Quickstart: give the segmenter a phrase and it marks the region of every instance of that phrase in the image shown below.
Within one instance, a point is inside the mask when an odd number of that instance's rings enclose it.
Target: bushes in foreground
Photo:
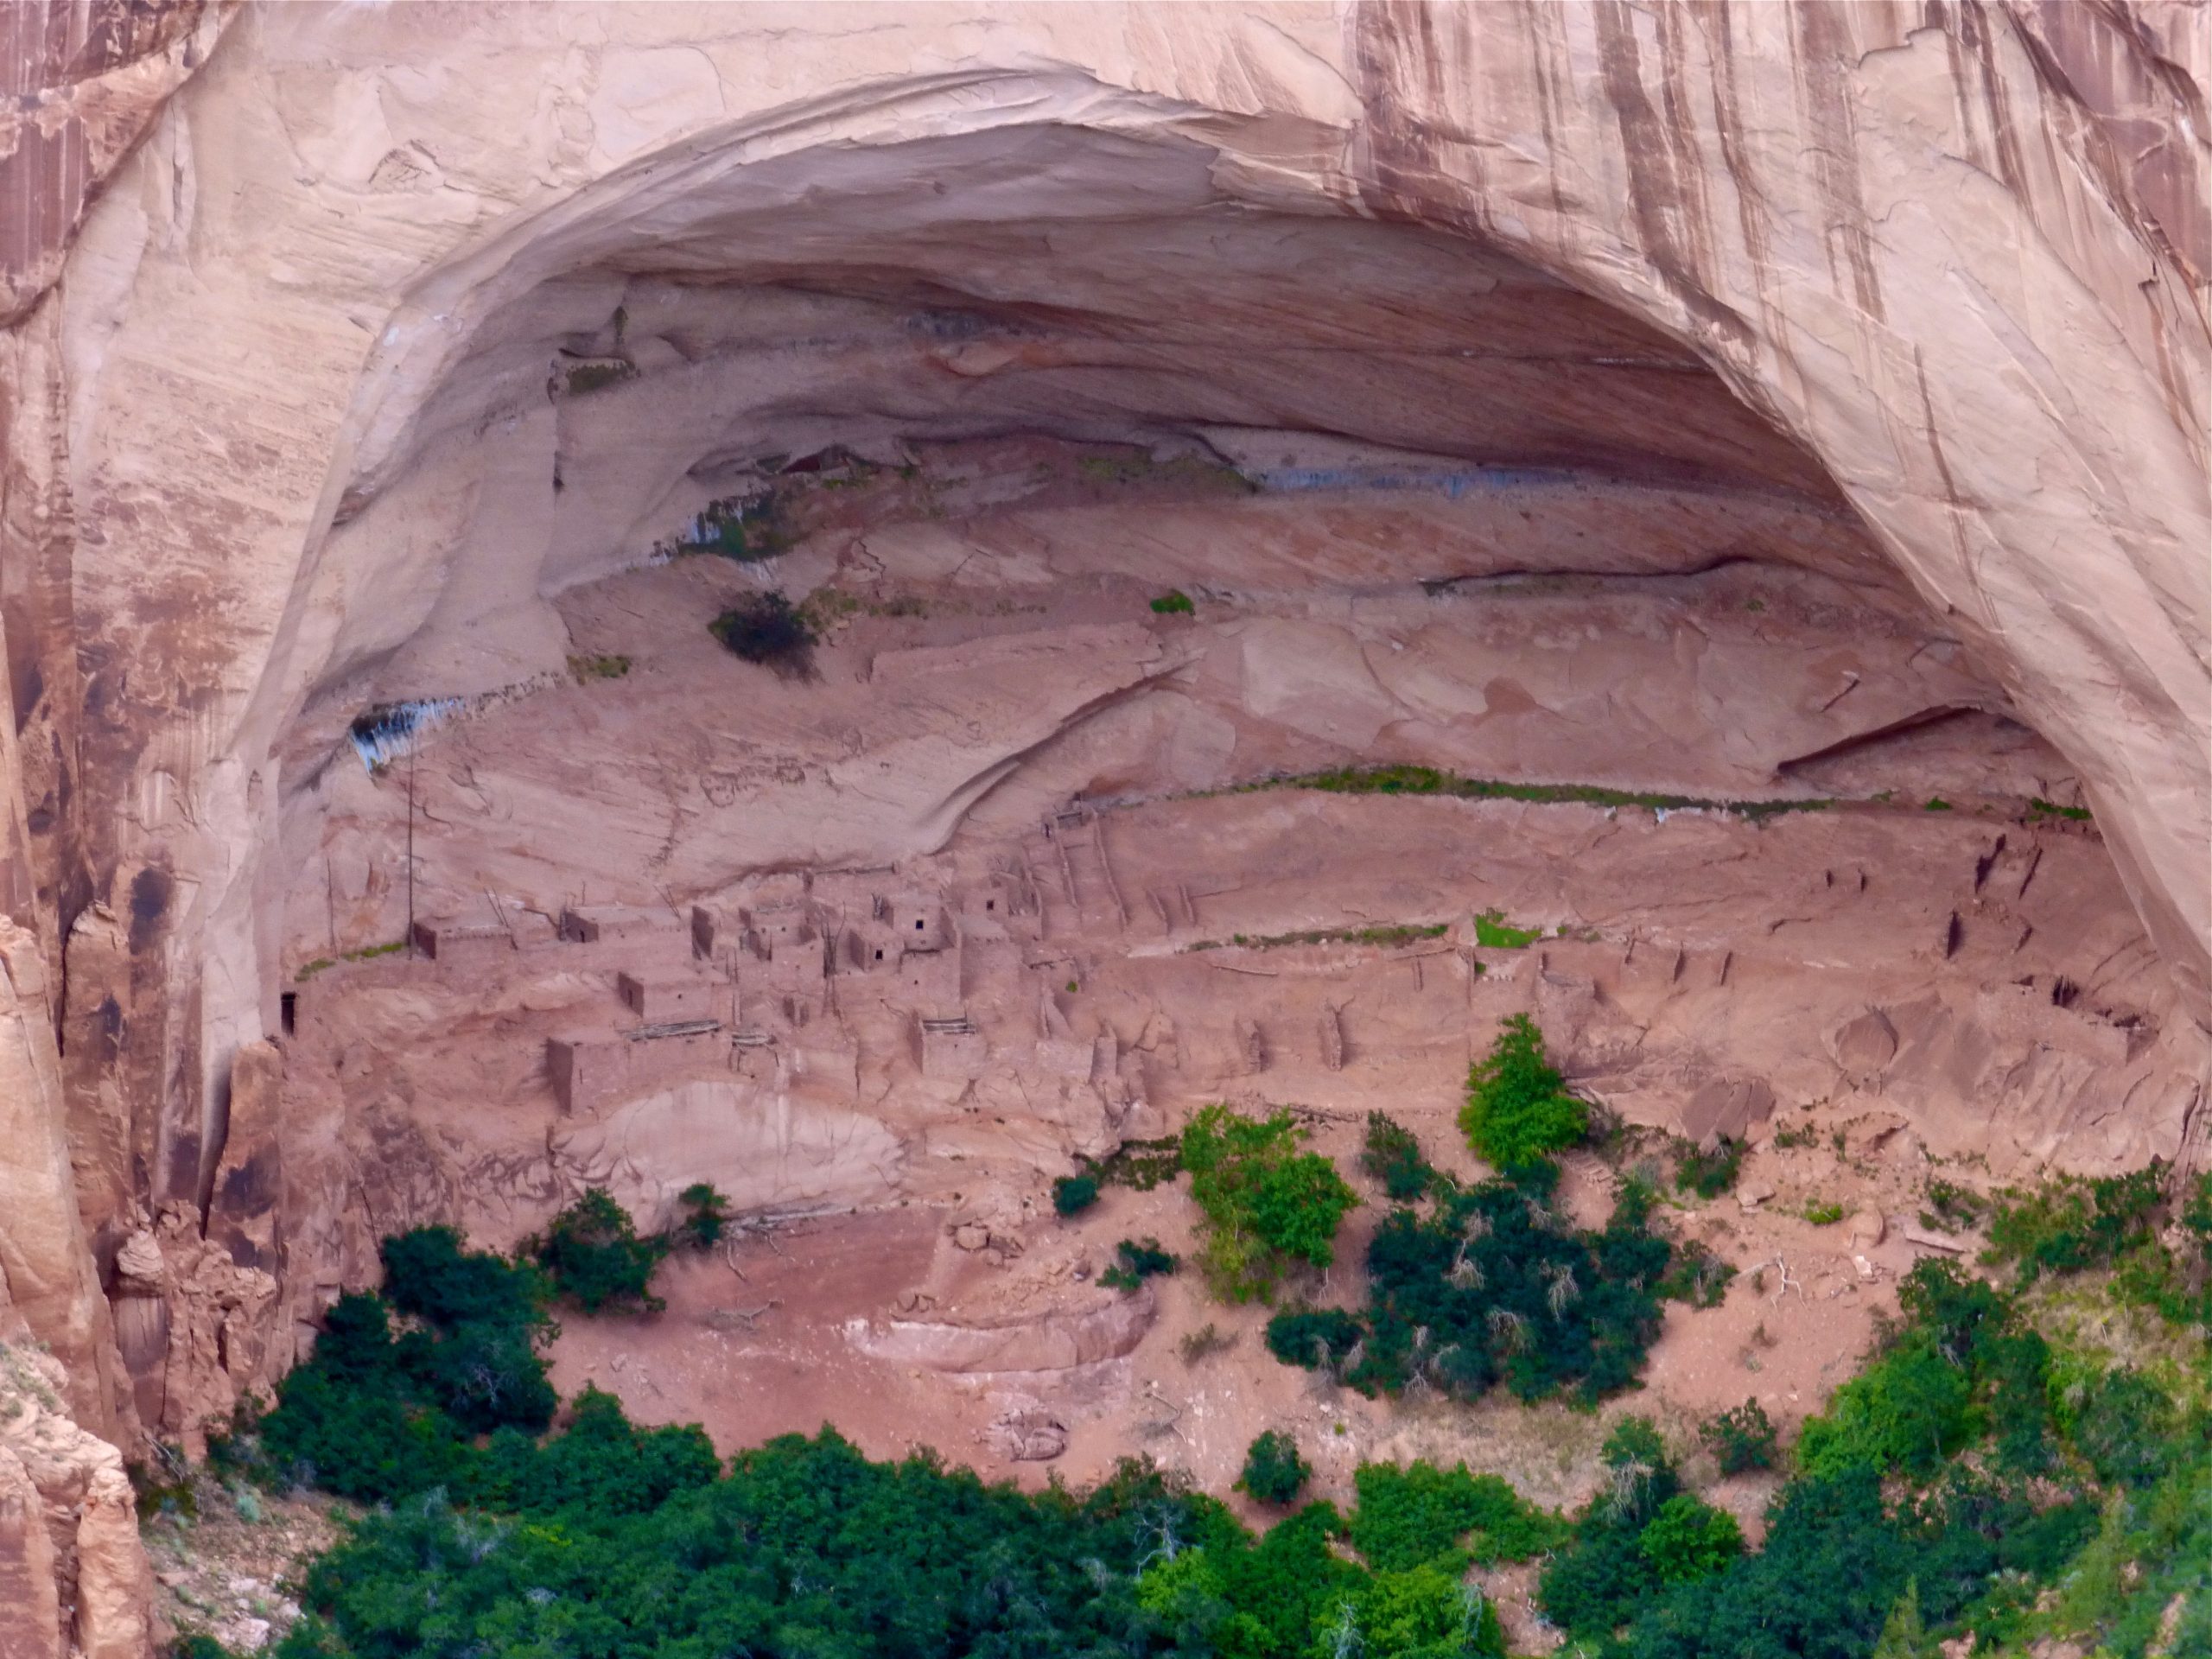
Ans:
[[[1539,1162],[1504,1177],[1440,1196],[1427,1216],[1398,1210],[1379,1229],[1369,1249],[1370,1302],[1363,1311],[1294,1309],[1276,1316],[1268,1327],[1269,1350],[1288,1363],[1327,1367],[1362,1393],[1397,1393],[1415,1383],[1470,1400],[1502,1383],[1523,1400],[1537,1400],[1568,1389],[1586,1403],[1632,1385],[1661,1320],[1660,1286],[1675,1258],[1674,1245],[1649,1227],[1652,1195],[1635,1184],[1624,1185],[1608,1226],[1596,1233],[1577,1230],[1552,1205],[1557,1171]]]
[[[1297,1150],[1305,1135],[1287,1110],[1261,1120],[1242,1116],[1223,1103],[1198,1112],[1183,1131],[1179,1147],[1180,1166],[1191,1173],[1192,1196],[1205,1219],[1200,1262],[1214,1294],[1230,1302],[1268,1299],[1287,1273],[1299,1266],[1327,1267],[1333,1259],[1333,1241],[1344,1215],[1359,1202],[1325,1156]]]

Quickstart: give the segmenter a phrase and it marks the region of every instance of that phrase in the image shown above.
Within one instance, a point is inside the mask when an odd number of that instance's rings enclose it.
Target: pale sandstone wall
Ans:
[[[217,1180],[260,1156],[226,1147],[232,1058],[273,1022],[279,748],[309,696],[410,647],[433,659],[482,618],[532,613],[550,537],[526,510],[481,502],[467,458],[529,442],[543,357],[457,376],[511,327],[523,344],[600,326],[608,290],[544,286],[647,239],[695,231],[700,206],[760,213],[877,147],[1054,124],[1156,144],[1200,199],[1392,217],[1480,236],[1688,345],[1749,404],[1810,450],[1898,566],[2086,779],[2121,874],[2201,1018],[2212,925],[2207,659],[2205,40],[2202,16],[2183,6],[1840,5],[1449,7],[248,6],[90,209],[57,285],[37,296],[86,188],[10,263],[6,471],[0,501],[15,747],[7,751],[6,906],[51,963],[68,936],[67,1011],[86,1037],[19,1108],[45,1147],[63,1115],[87,1214],[65,1216],[53,1158],[23,1166],[54,1223],[8,1233],[67,1294],[41,1329],[85,1376],[102,1338],[75,1240],[88,1225],[103,1263],[158,1213],[165,1252]],[[389,535],[345,533],[381,492],[450,497]],[[260,1294],[248,1283],[165,1327],[201,1333]],[[23,1025],[60,1017],[14,980]],[[926,180],[904,209],[926,231]]]

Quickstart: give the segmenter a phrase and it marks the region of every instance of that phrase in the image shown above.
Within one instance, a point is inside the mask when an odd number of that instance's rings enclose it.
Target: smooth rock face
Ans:
[[[607,829],[613,879],[702,897],[753,869],[897,864],[1097,782],[1214,787],[1241,766],[1370,752],[1547,777],[1559,729],[1599,731],[1571,753],[1627,786],[1659,763],[1701,791],[1845,790],[1866,747],[1940,715],[2032,727],[2079,786],[2168,974],[2173,1020],[2212,1018],[2212,512],[2207,511],[2208,34],[2195,8],[2161,3],[1897,5],[1192,6],[108,6],[13,7],[0,37],[20,101],[0,118],[0,623],[10,675],[0,732],[0,1078],[7,1293],[65,1363],[78,1419],[105,1434],[189,1423],[288,1361],[315,1292],[288,1262],[355,1263],[372,1226],[454,1212],[420,1124],[345,1104],[357,1077],[288,1078],[265,1047],[305,941],[372,945],[396,915],[388,807],[362,780],[345,728],[377,702],[498,696],[507,728],[467,727],[439,867],[454,893],[567,900],[565,850]],[[793,549],[774,575],[794,592],[874,572],[1029,602],[1028,589],[1132,571],[1296,599],[1200,649],[1100,613],[1023,659],[1020,643],[909,640],[805,707],[813,725],[765,734],[689,710],[658,747],[580,723],[531,733],[524,688],[568,672],[582,591],[690,532],[696,514],[835,446],[879,460],[1007,433],[1114,444],[1259,486],[1249,505],[1199,489],[1136,527],[1066,501],[951,528],[923,514]],[[1498,639],[1375,612],[1371,588],[1541,573],[1686,582],[1734,560],[1792,568],[1792,629],[1712,631],[1691,592],[1591,617],[1633,673],[1560,655],[1573,618],[1475,675]],[[1961,982],[1827,1020],[1836,1071],[1935,1111],[1981,1077],[1956,1029],[2031,1034],[2066,997],[2059,979],[2031,1009]],[[309,1095],[380,1153],[374,1216],[344,1213],[327,1144],[287,1135]],[[2075,1103],[2117,1027],[2088,1014],[2050,1095]],[[1988,951],[1978,875],[1927,950]],[[2189,1146],[2192,1113],[2166,1088],[2146,1142]],[[938,1030],[924,1069],[959,1073],[963,1034]],[[1711,1128],[1755,1109],[1742,1090],[1707,1101]],[[1358,1065],[1358,1035],[1331,1010],[1338,1065]],[[590,1166],[645,1122],[577,1145]],[[613,812],[576,785],[621,774]],[[2028,1083],[1989,1110],[2032,1116]]]

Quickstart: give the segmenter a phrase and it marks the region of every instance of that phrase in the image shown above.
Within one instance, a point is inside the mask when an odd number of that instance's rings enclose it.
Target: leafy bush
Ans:
[[[1259,1502],[1284,1507],[1294,1502],[1310,1478],[1313,1470],[1300,1454],[1293,1436],[1280,1430],[1267,1430],[1252,1440],[1236,1486]]]
[[[1884,1510],[1879,1483],[1872,1470],[1861,1465],[1835,1475],[1802,1479],[1783,1490],[1764,1549],[1739,1558],[1729,1569],[1654,1598],[1634,1617],[1624,1649],[1630,1659],[1783,1659],[1786,1656],[1853,1659],[1872,1650],[1908,1580],[1913,1554]]]
[[[2138,1371],[2120,1366],[2107,1372],[2091,1387],[2076,1415],[2074,1440],[2101,1482],[2136,1488],[2150,1487],[2164,1471],[2178,1418],[2172,1401],[2164,1389]]]
[[[1541,1035],[1527,1014],[1516,1014],[1509,1019],[1488,1056],[1471,1068],[1466,1102],[1459,1120],[1474,1150],[1498,1170],[1510,1173],[1580,1141],[1588,1130],[1587,1106],[1565,1092],[1562,1077],[1546,1058]]]
[[[1923,1333],[1919,1333],[1838,1389],[1825,1414],[1807,1419],[1798,1443],[1798,1458],[1805,1471],[1829,1476],[1859,1465],[1924,1479],[1936,1472],[1943,1460],[1964,1446],[1974,1427],[1972,1376],[1967,1369],[1946,1357]]]
[[[1091,1207],[1097,1200],[1099,1194],[1099,1181],[1089,1173],[1057,1178],[1052,1185],[1052,1202],[1056,1212],[1063,1217],[1071,1217]]]
[[[1148,1277],[1173,1274],[1180,1263],[1178,1257],[1160,1248],[1157,1238],[1147,1237],[1141,1243],[1127,1239],[1121,1240],[1116,1246],[1118,1262],[1100,1274],[1099,1283],[1106,1287],[1134,1291]]]
[[[537,1271],[488,1254],[466,1251],[454,1229],[429,1227],[385,1241],[386,1297],[422,1324],[395,1338],[384,1296],[344,1295],[329,1311],[310,1359],[283,1379],[276,1408],[247,1430],[231,1454],[256,1474],[283,1484],[311,1483],[341,1496],[364,1501],[387,1501],[436,1485],[465,1487],[473,1465],[472,1436],[503,1428],[537,1433],[550,1423],[557,1402],[537,1351],[554,1330],[545,1313],[546,1286]]]
[[[1776,1431],[1760,1403],[1749,1398],[1740,1406],[1723,1412],[1700,1427],[1700,1436],[1715,1458],[1723,1476],[1732,1476],[1752,1470],[1772,1468],[1777,1452]]]
[[[601,1188],[590,1188],[576,1202],[556,1215],[543,1233],[524,1240],[523,1249],[539,1262],[558,1294],[576,1302],[588,1314],[611,1305],[658,1312],[666,1305],[648,1289],[654,1272],[671,1248],[666,1236],[639,1237],[626,1211]]]
[[[1675,1179],[1678,1190],[1693,1192],[1703,1199],[1713,1199],[1732,1188],[1738,1173],[1745,1149],[1742,1143],[1724,1135],[1717,1137],[1714,1147],[1708,1151],[1686,1142],[1681,1144]]]
[[[1364,1465],[1354,1473],[1358,1501],[1351,1522],[1351,1542],[1372,1566],[1387,1570],[1401,1570],[1427,1563],[1450,1562],[1457,1571],[1471,1560],[1485,1565],[1531,1559],[1557,1542],[1560,1529],[1554,1517],[1522,1500],[1509,1484],[1494,1474],[1471,1474],[1463,1462],[1446,1471],[1421,1460],[1403,1467],[1385,1464]]]
[[[2160,1196],[2163,1166],[2155,1160],[2143,1170],[2098,1180],[2060,1175],[2034,1191],[2007,1190],[1996,1201],[1989,1228],[1990,1247],[1984,1259],[1993,1263],[2017,1263],[2020,1281],[2025,1285],[2045,1272],[2069,1273],[2112,1265],[2124,1252],[2149,1240]]]
[[[1367,1255],[1371,1300],[1363,1315],[1306,1311],[1270,1323],[1268,1343],[1277,1357],[1307,1368],[1326,1363],[1361,1392],[1397,1392],[1416,1382],[1469,1400],[1502,1382],[1524,1401],[1542,1398],[1570,1387],[1586,1404],[1632,1384],[1661,1320],[1656,1284],[1666,1276],[1674,1248],[1646,1225],[1651,1200],[1647,1189],[1624,1185],[1610,1224],[1599,1233],[1576,1232],[1549,1205],[1556,1170],[1541,1162],[1524,1168],[1517,1180],[1503,1178],[1449,1193],[1427,1217],[1400,1210],[1379,1228]]]
[[[1609,1434],[1600,1454],[1606,1481],[1574,1521],[1572,1538],[1546,1567],[1539,1580],[1539,1598],[1548,1618],[1577,1635],[1604,1640],[1630,1621],[1663,1587],[1656,1565],[1642,1548],[1643,1533],[1681,1490],[1680,1478],[1656,1428],[1648,1419],[1630,1415],[1620,1420]]]
[[[1180,1140],[1180,1163],[1192,1176],[1192,1194],[1206,1222],[1201,1262],[1215,1294],[1232,1302],[1269,1298],[1285,1274],[1299,1264],[1325,1268],[1333,1259],[1333,1240],[1344,1215],[1359,1201],[1325,1157],[1295,1150],[1305,1136],[1287,1111],[1261,1120],[1243,1117],[1220,1103],[1203,1109],[1185,1128]]]
[[[1192,614],[1195,608],[1192,601],[1180,590],[1171,590],[1150,601],[1150,608],[1154,613],[1164,615]]]
[[[721,1242],[728,1226],[728,1199],[709,1184],[702,1182],[687,1186],[678,1196],[678,1203],[687,1212],[674,1229],[676,1241],[696,1249],[710,1249]]]
[[[1278,1313],[1271,1318],[1266,1328],[1266,1342],[1270,1351],[1281,1362],[1307,1369],[1336,1368],[1346,1360],[1364,1339],[1365,1328],[1362,1321],[1343,1310],[1332,1308],[1296,1308]]]
[[[1363,1172],[1382,1183],[1389,1198],[1400,1203],[1413,1201],[1424,1194],[1435,1173],[1422,1156],[1417,1138],[1408,1130],[1379,1110],[1369,1114],[1361,1163]]]
[[[779,591],[770,591],[746,600],[721,613],[709,625],[709,630],[723,645],[743,660],[768,667],[785,678],[804,678],[812,675],[816,633],[806,618]]]
[[[1637,1548],[1661,1583],[1669,1587],[1711,1576],[1723,1570],[1744,1551],[1744,1539],[1733,1516],[1706,1503],[1688,1493],[1679,1493],[1663,1503],[1639,1535]]]

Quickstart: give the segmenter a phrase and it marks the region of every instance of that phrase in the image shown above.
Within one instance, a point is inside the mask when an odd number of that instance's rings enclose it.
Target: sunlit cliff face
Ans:
[[[582,898],[680,907],[751,880],[1000,859],[1069,804],[1154,803],[1283,772],[1380,762],[1700,798],[1992,800],[2005,849],[1851,818],[1932,908],[1854,924],[1859,945],[2001,1009],[1950,1046],[1895,1024],[1930,1109],[1994,1092],[2061,1140],[2114,1122],[2113,1158],[2179,1135],[2189,1066],[2154,1046],[2204,1009],[2202,318],[2195,79],[2158,15],[2124,34],[2101,10],[1987,8],[1930,24],[1878,10],[1358,7],[995,9],[988,22],[919,8],[251,8],[148,26],[140,80],[72,46],[48,73],[67,197],[8,258],[7,562],[0,569],[14,726],[4,895],[23,938],[11,1084],[41,1135],[39,1245],[8,1269],[54,1305],[60,1346],[89,1355],[122,1245],[167,1204],[305,1309],[333,1268],[343,1173],[231,1179],[266,1140],[287,989],[315,1017],[303,968],[396,938],[408,913],[550,912]],[[728,658],[705,630],[721,608],[775,588],[823,624],[813,678],[779,679]],[[1849,861],[1796,843],[1699,925],[1796,940],[1801,884],[1828,905]],[[453,711],[419,752],[418,811],[346,741],[365,711],[429,701]],[[772,561],[654,558],[767,501],[785,541]],[[2030,1065],[2062,985],[2087,1033],[2041,1048],[2144,1089],[2093,1099]],[[1196,874],[1166,861],[1116,909],[1187,944]],[[222,1220],[223,1194],[260,1179],[308,1268]],[[1999,903],[1989,883],[2062,830],[2099,876],[2031,875]],[[384,1088],[391,1033],[329,1059],[340,1090]],[[1605,911],[1638,938],[1658,900],[1624,874]],[[1211,827],[1218,847],[1281,849],[1259,818]],[[166,1325],[136,1291],[139,1372]],[[2038,797],[2098,819],[2025,822]],[[1390,858],[1457,870],[1415,836]]]

